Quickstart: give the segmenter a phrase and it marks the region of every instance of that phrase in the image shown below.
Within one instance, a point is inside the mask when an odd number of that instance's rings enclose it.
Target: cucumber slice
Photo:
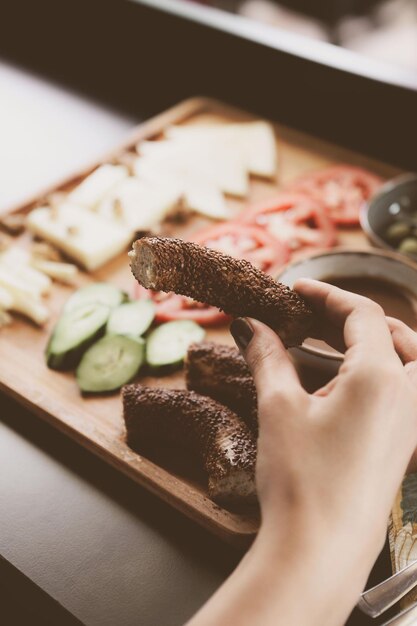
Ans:
[[[146,353],[147,363],[153,368],[157,368],[169,366],[173,367],[181,364],[186,355],[188,348],[192,343],[202,341],[205,335],[204,329],[194,322],[189,320],[179,320],[163,324],[151,332],[147,340]]]
[[[103,304],[111,308],[115,308],[127,299],[127,294],[117,287],[109,283],[94,283],[78,289],[67,301],[64,308],[64,313],[71,311],[84,304]]]
[[[90,347],[84,355],[77,369],[76,376],[79,387],[84,392],[104,392],[116,390],[129,381],[136,375],[144,360],[145,353],[144,340],[118,335],[107,335]]]
[[[56,324],[46,349],[47,365],[53,369],[64,370],[73,368],[77,365],[83,353],[103,332],[110,313],[110,308],[103,304],[88,303],[78,307],[63,314]]]
[[[138,337],[144,334],[150,326],[155,316],[155,306],[152,300],[148,299],[143,299],[132,302],[124,303],[112,310],[106,328],[106,333],[110,335],[122,335]]]

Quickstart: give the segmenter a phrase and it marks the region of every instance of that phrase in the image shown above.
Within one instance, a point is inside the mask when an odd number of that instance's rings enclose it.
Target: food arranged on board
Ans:
[[[301,176],[291,187],[294,191],[304,193],[320,204],[325,212],[335,224],[343,226],[355,225],[359,223],[359,216],[361,207],[378,189],[382,183],[381,178],[361,168],[347,165],[336,165]]]
[[[192,237],[193,242],[230,255],[238,259],[245,259],[264,272],[272,275],[278,271],[290,258],[289,250],[285,244],[270,236],[266,230],[253,226],[249,226],[229,221],[200,231]],[[156,319],[161,322],[182,319],[191,319],[204,326],[214,326],[226,323],[229,318],[225,313],[217,308],[180,295],[155,290],[148,292],[138,283],[136,290],[137,297],[149,295],[154,301],[156,305]]]
[[[14,312],[22,314],[36,324],[41,326],[50,318],[50,312],[47,305],[47,300],[52,288],[52,281],[72,284],[78,272],[77,267],[70,263],[63,262],[57,252],[48,245],[35,243],[29,248],[25,248],[15,245],[11,238],[3,237],[0,242],[0,327],[13,323],[9,312]]]
[[[214,306],[235,317],[253,317],[267,324],[277,331],[287,347],[300,344],[306,337],[314,322],[313,311],[297,293],[257,268],[248,261],[236,258],[195,243],[172,238],[146,237],[136,241],[129,255],[133,274],[140,284],[148,289],[166,291],[192,298],[198,301],[208,301],[209,305]]]
[[[163,443],[175,450],[189,449],[207,474],[209,496],[226,507],[256,502],[254,472],[256,457],[257,412],[255,383],[237,349],[206,341],[204,327],[222,326],[234,316],[253,316],[275,328],[287,346],[300,345],[314,323],[314,314],[296,293],[273,278],[294,255],[306,255],[333,247],[338,241],[338,228],[357,227],[361,205],[381,186],[381,179],[369,171],[348,165],[336,165],[302,175],[277,191],[278,157],[274,128],[265,121],[226,124],[169,126],[162,139],[143,141],[93,171],[68,190],[52,194],[26,214],[5,215],[0,226],[8,235],[0,253],[0,324],[12,321],[7,311],[21,313],[40,326],[49,320],[48,298],[52,280],[73,284],[79,268],[92,273],[129,249],[132,273],[138,281],[129,295],[111,282],[93,282],[73,292],[66,301],[45,345],[45,359],[50,370],[73,371],[82,394],[107,393],[122,389],[123,413],[129,447],[144,454]],[[412,216],[393,222],[385,236],[402,250],[413,253],[417,228]],[[160,377],[160,388],[140,384],[143,376],[161,377],[184,366],[187,389],[166,389]],[[189,223],[195,213],[206,220],[207,225],[181,239],[163,237],[166,225]],[[272,187],[267,200],[247,203],[252,176],[261,178]],[[24,230],[24,244],[12,240]]]
[[[233,412],[224,405],[207,396],[199,395],[192,391],[145,387],[141,385],[134,384],[123,387],[123,411],[127,434],[127,443],[134,449],[144,451],[158,449],[164,444],[174,447],[182,454],[184,449],[196,457],[207,473],[209,497],[226,506],[238,504],[250,504],[256,502],[255,476],[256,450],[256,439],[244,422]]]
[[[69,192],[52,197],[46,205],[37,207],[28,214],[27,228],[35,235],[49,242],[89,271],[95,270],[125,250],[139,232],[157,230],[162,222],[190,212],[199,213],[211,219],[228,220],[233,214],[223,194],[236,196],[245,200],[249,189],[249,174],[271,178],[277,174],[275,136],[272,126],[264,122],[257,122],[211,127],[209,132],[203,127],[196,127],[197,136],[181,137],[181,127],[173,127],[168,134],[173,133],[173,137],[161,140],[141,142],[137,147],[138,153],[126,152],[117,164],[106,163],[97,168]],[[222,145],[228,137],[227,146]]]
[[[185,364],[185,375],[187,388],[202,395],[210,397],[220,402],[240,416],[254,434],[258,432],[257,409],[257,397],[254,382],[245,361],[236,348],[212,342],[203,341],[189,347]]]
[[[166,323],[149,331],[155,316],[155,307],[153,302],[148,299],[129,301],[126,293],[109,283],[94,283],[76,291],[68,300],[53,330],[46,348],[46,360],[49,368],[57,370],[76,370],[76,377],[81,392],[99,393],[117,390],[136,376],[142,367],[148,366],[154,373],[170,370],[181,365],[185,357],[189,344],[204,339],[205,331],[193,321],[185,320]]]

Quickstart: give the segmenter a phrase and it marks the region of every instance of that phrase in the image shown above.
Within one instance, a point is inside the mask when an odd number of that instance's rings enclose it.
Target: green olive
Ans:
[[[385,233],[385,239],[391,243],[399,243],[403,239],[409,235],[410,231],[410,226],[404,222],[400,221],[391,224],[387,229]]]
[[[417,256],[417,238],[410,237],[406,237],[401,243],[398,248],[399,251],[405,254],[410,254],[414,256]]]

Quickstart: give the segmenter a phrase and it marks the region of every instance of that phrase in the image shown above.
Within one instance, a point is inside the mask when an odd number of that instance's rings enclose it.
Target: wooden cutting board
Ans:
[[[52,313],[50,322],[42,330],[16,315],[13,324],[0,331],[0,388],[31,410],[130,477],[211,531],[229,541],[239,544],[249,543],[256,533],[259,523],[257,511],[233,512],[218,506],[208,498],[204,478],[187,468],[174,467],[161,459],[153,460],[137,454],[126,445],[120,395],[81,397],[73,373],[61,373],[50,370],[45,366],[44,351],[47,340],[65,301],[74,289],[55,284],[48,304]],[[363,166],[386,178],[399,174],[398,170],[282,126],[276,125],[279,164],[276,183],[266,182],[255,178],[251,180],[249,201],[272,197],[278,189],[306,171],[342,162]],[[156,138],[171,124],[219,123],[252,120],[250,115],[208,99],[192,99],[184,102],[136,128],[123,144],[104,156],[100,162],[109,162],[132,150],[139,140]],[[132,293],[134,288],[134,281],[129,270],[127,254],[123,254],[98,271],[89,274],[81,273],[75,288],[96,281],[109,281]],[[8,212],[27,212],[52,192],[69,190],[100,163],[93,163],[90,167],[76,173],[21,206],[10,208]],[[184,388],[182,371],[168,377],[142,378],[141,382],[147,385]],[[340,244],[356,247],[367,245],[365,238],[359,228],[340,232]],[[171,227],[168,233],[182,235],[209,223],[205,220],[194,218],[183,228]],[[207,339],[233,344],[227,328],[207,331]],[[243,207],[242,201],[229,199],[230,204],[237,210]],[[17,242],[24,246],[30,237],[24,233]]]

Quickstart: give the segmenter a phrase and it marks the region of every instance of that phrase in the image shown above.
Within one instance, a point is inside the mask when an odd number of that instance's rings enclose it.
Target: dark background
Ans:
[[[0,55],[43,73],[82,92],[130,113],[147,117],[189,96],[202,95],[216,97],[259,114],[320,136],[410,170],[417,168],[416,143],[417,77],[404,82],[404,87],[336,68],[352,64],[352,56],[320,42],[308,41],[299,46],[301,55],[287,53],[278,33],[273,44],[246,39],[237,24],[233,34],[223,28],[224,18],[220,12],[208,26],[203,8],[201,19],[195,19],[196,6],[190,5],[192,18],[184,18],[188,8],[178,10],[176,2],[154,2],[152,7],[133,0],[73,0],[66,2],[51,0],[15,0],[0,4]],[[355,70],[365,70],[367,64],[357,59],[353,64]],[[399,69],[397,83],[401,83],[402,73]],[[317,62],[318,52],[325,63]],[[160,7],[171,7],[170,12]]]

